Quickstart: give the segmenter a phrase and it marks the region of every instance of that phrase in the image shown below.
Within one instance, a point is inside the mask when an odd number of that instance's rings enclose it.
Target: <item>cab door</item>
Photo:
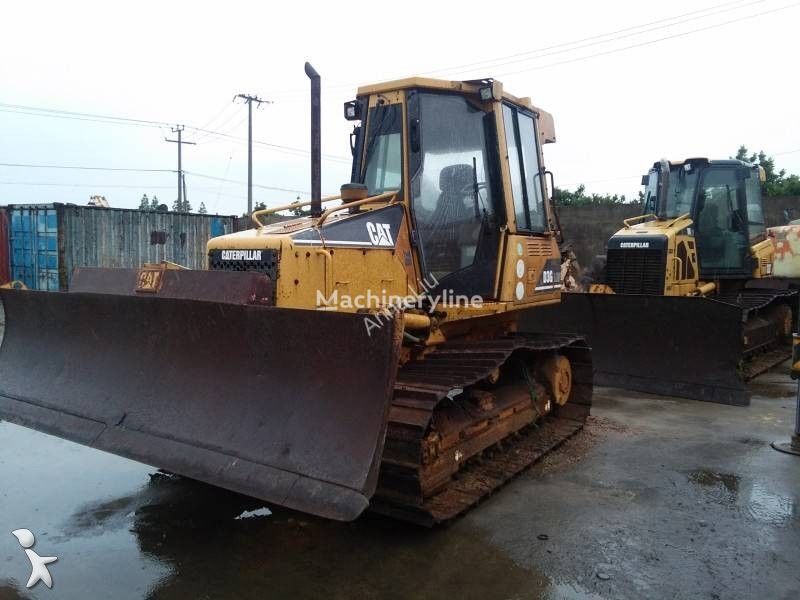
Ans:
[[[710,167],[703,171],[698,187],[693,218],[694,223],[701,279],[735,278],[746,277],[751,271],[747,205],[744,170],[736,166],[724,166]]]
[[[502,188],[499,182],[493,113],[490,104],[459,94],[424,92],[413,90],[408,93],[409,165],[411,207],[415,223],[414,238],[419,250],[426,282],[434,293],[445,291],[450,294],[489,299],[493,297],[499,243]]]

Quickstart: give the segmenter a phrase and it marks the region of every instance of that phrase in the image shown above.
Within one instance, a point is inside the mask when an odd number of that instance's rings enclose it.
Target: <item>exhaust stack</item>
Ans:
[[[311,217],[318,218],[322,215],[321,196],[321,91],[320,76],[310,63],[305,62],[305,72],[311,81],[311,202]]]

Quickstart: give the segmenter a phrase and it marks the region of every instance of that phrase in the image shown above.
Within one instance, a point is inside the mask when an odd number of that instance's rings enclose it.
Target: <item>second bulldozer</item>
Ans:
[[[798,278],[774,276],[775,245],[766,228],[761,193],[762,168],[742,161],[695,158],[676,162],[658,161],[643,179],[646,191],[642,215],[624,221],[624,227],[609,239],[604,265],[585,291],[565,294],[557,311],[549,309],[529,316],[529,325],[547,330],[561,327],[586,334],[595,352],[596,382],[629,389],[731,404],[748,404],[749,396],[743,383],[790,357],[792,332],[796,321]]]
[[[560,302],[558,231],[547,191],[541,146],[555,140],[551,115],[490,80],[459,82],[414,78],[359,88],[357,99],[344,105],[346,118],[354,121],[352,178],[336,197],[320,198],[319,75],[307,64],[312,84],[312,200],[253,213],[254,229],[210,240],[207,272],[153,265],[137,270],[77,269],[68,294],[0,289],[6,312],[6,334],[0,352],[0,418],[286,506],[335,519],[352,520],[368,507],[427,526],[455,517],[581,428],[589,412],[592,392],[591,350],[579,335],[544,333],[521,326],[521,315]],[[291,220],[267,223],[272,213],[309,211]]]

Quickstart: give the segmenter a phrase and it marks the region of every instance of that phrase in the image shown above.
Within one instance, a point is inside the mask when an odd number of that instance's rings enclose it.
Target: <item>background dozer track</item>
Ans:
[[[585,335],[593,350],[596,384],[653,393],[735,405],[749,405],[749,395],[745,386],[746,381],[788,357],[791,351],[775,334],[776,326],[769,309],[792,301],[796,296],[793,290],[759,290],[744,290],[734,295],[714,298],[617,294],[564,293],[560,305],[526,314],[523,324],[526,328],[545,331],[573,331]]]
[[[6,313],[5,337],[0,348],[0,418],[274,503],[335,519],[352,520],[366,508],[376,486],[398,357],[399,337],[391,324],[366,334],[362,316],[184,299],[83,293],[58,293],[0,290]],[[253,276],[248,273],[205,273],[207,277]]]

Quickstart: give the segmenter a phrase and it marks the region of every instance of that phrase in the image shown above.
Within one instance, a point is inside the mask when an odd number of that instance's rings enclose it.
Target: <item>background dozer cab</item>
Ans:
[[[416,78],[362,87],[344,114],[354,122],[352,179],[335,198],[320,198],[319,76],[307,65],[312,84],[312,200],[282,208],[309,208],[307,216],[266,225],[266,219],[281,208],[255,211],[254,229],[212,239],[208,244],[208,271],[192,271],[151,264],[138,270],[79,269],[68,294],[2,290],[7,316],[7,334],[0,351],[0,417],[275,503],[336,519],[353,520],[367,507],[429,525],[454,517],[579,429],[588,415],[592,388],[591,352],[579,335],[542,333],[521,326],[520,315],[560,301],[559,256],[552,208],[547,198],[541,144],[554,140],[552,117],[525,100],[507,94],[496,80],[455,82]],[[479,462],[471,460],[493,446],[496,451]]]
[[[646,188],[643,215],[626,220],[622,229],[609,239],[604,270],[596,280],[588,284],[588,293],[565,294],[561,309],[548,326],[575,329],[586,334],[594,350],[598,382],[638,390],[734,404],[746,404],[749,400],[743,382],[788,358],[797,302],[797,279],[774,276],[775,245],[765,229],[760,183],[763,171],[757,166],[738,161],[697,158],[678,162],[659,161],[642,180]],[[532,318],[540,323],[540,314]]]

